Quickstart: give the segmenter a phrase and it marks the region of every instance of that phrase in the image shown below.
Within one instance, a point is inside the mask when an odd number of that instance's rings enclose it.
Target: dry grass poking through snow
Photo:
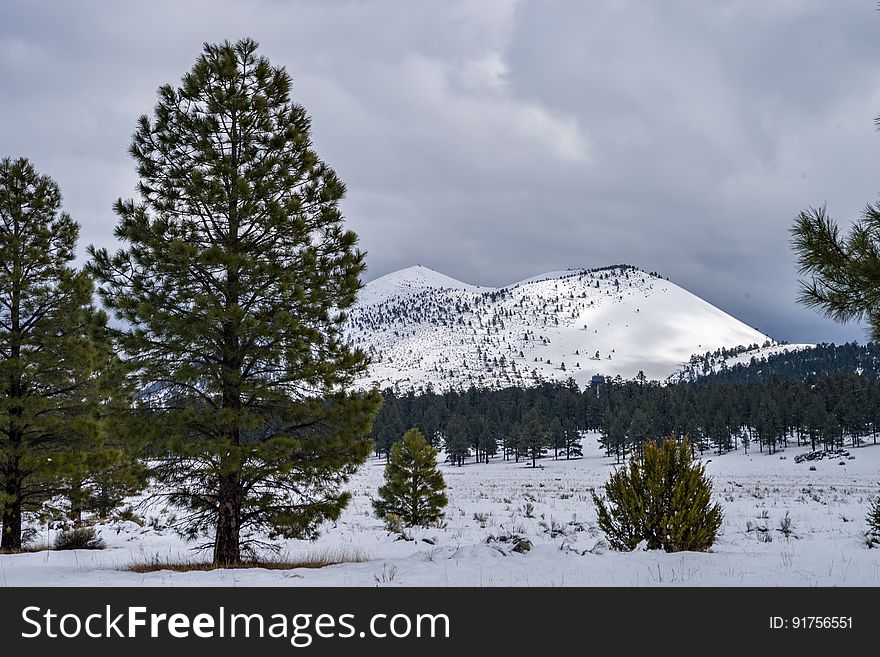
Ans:
[[[311,551],[301,557],[293,558],[285,556],[277,556],[247,561],[233,566],[219,566],[210,562],[186,561],[174,562],[164,561],[156,556],[149,560],[137,562],[121,570],[143,574],[163,571],[184,572],[211,571],[219,569],[244,569],[289,570],[301,568],[313,569],[345,563],[363,563],[370,559],[361,549],[345,547],[337,547]]]

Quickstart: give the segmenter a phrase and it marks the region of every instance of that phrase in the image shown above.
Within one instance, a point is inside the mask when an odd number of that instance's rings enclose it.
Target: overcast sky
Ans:
[[[316,150],[348,185],[343,211],[368,254],[368,279],[414,264],[423,264],[470,283],[499,286],[549,270],[627,263],[658,272],[765,333],[790,342],[866,340],[864,327],[838,325],[796,304],[796,271],[787,233],[800,209],[826,203],[831,215],[848,225],[880,191],[880,140],[872,121],[880,111],[880,15],[873,0],[680,1],[446,0],[124,2],[2,0],[0,7],[0,156],[26,156],[60,183],[68,210],[83,227],[81,245],[113,246],[114,200],[132,197],[137,176],[126,150],[138,116],[152,111],[160,84],[177,83],[201,52],[202,43],[253,37],[274,64],[285,66],[294,78],[293,97],[311,113]]]

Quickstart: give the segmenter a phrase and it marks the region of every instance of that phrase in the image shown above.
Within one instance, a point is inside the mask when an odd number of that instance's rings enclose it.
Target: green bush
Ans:
[[[63,531],[56,535],[53,546],[55,550],[68,550],[83,549],[96,550],[105,548],[105,542],[98,535],[95,529],[90,527],[84,527]]]
[[[439,520],[443,515],[443,509],[446,505],[445,484],[442,474],[437,467],[436,451],[417,429],[411,429],[404,434],[403,438],[392,446],[389,453],[389,460],[385,470],[385,483],[379,489],[379,498],[373,501],[374,510],[377,516],[386,520],[389,527],[402,523],[407,526],[421,525],[426,526]]]
[[[868,529],[866,533],[866,542],[869,547],[875,547],[880,545],[880,496],[873,501],[869,512],[866,518]]]
[[[599,527],[604,531],[611,546],[619,550],[632,550],[645,540],[648,549],[662,549],[668,552],[685,551],[705,551],[713,545],[722,521],[722,512],[719,505],[711,503],[712,486],[702,464],[693,460],[690,445],[686,439],[680,442],[668,437],[660,446],[651,441],[645,443],[644,453],[641,459],[632,458],[628,467],[619,468],[604,485],[605,499],[593,492],[592,497],[597,507]]]

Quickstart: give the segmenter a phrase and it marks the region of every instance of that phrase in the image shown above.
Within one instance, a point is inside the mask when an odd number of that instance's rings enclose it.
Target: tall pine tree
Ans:
[[[93,286],[88,275],[71,268],[80,226],[61,208],[61,192],[53,179],[38,173],[27,159],[0,160],[0,509],[2,513],[2,550],[21,549],[23,512],[36,509],[48,498],[69,492],[68,480],[81,474],[86,460],[103,458],[102,403],[121,396],[116,360],[107,339],[106,316],[91,307]]]
[[[227,566],[242,561],[242,546],[251,545],[251,532],[266,531],[271,539],[313,537],[324,518],[337,518],[350,497],[340,487],[370,453],[369,426],[381,402],[378,392],[352,393],[351,384],[369,363],[365,353],[346,344],[342,332],[346,310],[354,303],[365,264],[354,233],[345,229],[338,205],[346,188],[312,148],[309,117],[290,97],[291,76],[257,54],[257,43],[246,38],[236,43],[207,44],[180,87],[162,86],[153,117],[141,116],[129,151],[137,163],[139,200],[117,201],[117,238],[128,245],[114,254],[91,248],[93,270],[103,300],[129,328],[120,340],[136,366],[157,418],[165,422],[172,440],[156,473],[171,492],[170,501],[189,511],[181,528],[187,536],[213,535],[213,563]]]
[[[548,444],[548,435],[541,420],[538,410],[534,407],[526,411],[519,425],[519,439],[518,444],[532,461],[532,467],[536,467],[536,460],[542,456],[546,452],[546,448]]]
[[[447,455],[447,459],[459,466],[463,465],[465,458],[470,454],[470,428],[465,416],[457,413],[461,412],[461,407],[458,412],[452,416],[446,426],[444,433],[444,444]]]

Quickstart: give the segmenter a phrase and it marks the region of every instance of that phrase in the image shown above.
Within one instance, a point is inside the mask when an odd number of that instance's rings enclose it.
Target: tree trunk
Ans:
[[[217,529],[215,538],[214,557],[214,564],[224,566],[235,565],[241,562],[240,541],[240,518],[241,506],[240,489],[237,474],[220,476],[219,485],[219,496]]]
[[[13,281],[11,293],[10,322],[10,362],[16,363],[16,371],[11,373],[8,385],[10,422],[8,431],[9,445],[9,459],[5,476],[6,482],[5,487],[6,501],[3,505],[2,524],[2,538],[0,538],[0,550],[19,551],[22,547],[22,490],[21,453],[24,432],[21,422],[23,411],[21,400],[23,396],[21,364],[21,355],[22,335],[20,314],[21,310],[21,270],[20,253],[16,249],[13,258]],[[18,238],[20,229],[16,214],[14,233]]]
[[[409,497],[410,497],[410,515],[409,520],[412,525],[421,525],[421,520],[418,512],[419,498],[418,500],[419,477],[419,469],[417,465],[414,465],[411,474]]]
[[[0,538],[0,549],[7,551],[17,551],[22,549],[22,515],[21,492],[21,482],[16,464],[7,475],[5,490],[7,501],[3,507],[2,522],[2,538]]]
[[[236,453],[240,444],[240,415],[242,408],[242,357],[239,331],[235,320],[241,293],[241,265],[234,256],[241,256],[240,220],[238,210],[239,150],[241,146],[241,136],[239,132],[239,116],[234,110],[230,118],[229,139],[231,171],[228,184],[228,231],[222,243],[228,258],[226,265],[226,278],[224,288],[226,314],[223,320],[223,338],[222,405],[224,411],[230,412],[234,419],[227,430],[226,436]],[[240,564],[241,560],[240,538],[243,495],[241,483],[242,463],[236,458],[235,468],[222,469],[218,479],[218,511],[214,555],[214,564],[223,566]]]
[[[69,514],[68,513],[70,520],[74,522],[74,527],[78,527],[82,526],[82,485],[78,483],[71,485],[70,498],[71,506]]]

